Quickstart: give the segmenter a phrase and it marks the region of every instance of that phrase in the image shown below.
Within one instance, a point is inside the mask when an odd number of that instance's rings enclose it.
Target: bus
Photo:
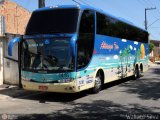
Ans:
[[[69,93],[74,93],[89,89],[95,93],[99,92],[104,84],[117,80],[131,76],[136,80],[140,75],[140,73],[145,72],[148,68],[148,59],[149,55],[148,42],[148,32],[121,18],[116,17],[100,10],[86,5],[58,5],[60,6],[47,7],[38,9],[33,12],[26,28],[25,35],[20,38],[15,38],[11,40],[8,46],[8,53],[11,57],[13,47],[16,42],[20,42],[21,59],[21,75],[22,87],[27,90],[54,92]]]

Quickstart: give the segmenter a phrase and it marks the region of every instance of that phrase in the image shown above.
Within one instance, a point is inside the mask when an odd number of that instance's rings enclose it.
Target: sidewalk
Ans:
[[[0,85],[0,90],[2,90],[10,88],[16,87],[18,86],[4,84],[2,85]]]
[[[19,88],[18,86],[10,85],[0,85],[0,100],[11,98],[18,98],[29,95],[35,93],[37,93],[33,91],[29,91]]]
[[[11,98],[11,97],[16,95],[17,93],[17,91],[16,93],[14,89],[17,89],[17,86],[10,85],[2,84],[4,85],[0,85],[0,100],[5,100]]]

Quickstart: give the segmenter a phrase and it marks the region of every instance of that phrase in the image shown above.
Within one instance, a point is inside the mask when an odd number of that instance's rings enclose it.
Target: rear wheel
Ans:
[[[140,72],[143,73],[143,64],[141,64],[140,67]]]

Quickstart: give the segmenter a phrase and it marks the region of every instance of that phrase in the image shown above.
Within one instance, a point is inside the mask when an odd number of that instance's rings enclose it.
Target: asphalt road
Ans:
[[[55,93],[35,92],[22,90],[15,88],[11,88],[0,90],[0,119],[7,119],[38,120],[72,120],[76,119],[81,120],[112,120],[130,120],[128,119],[135,120],[133,119],[142,120],[160,120],[160,65],[152,67],[145,73],[143,75],[140,79],[136,80],[131,80],[131,78],[125,79],[120,80],[106,85],[100,93],[96,94],[92,94],[87,91],[81,93],[73,94],[61,94]]]

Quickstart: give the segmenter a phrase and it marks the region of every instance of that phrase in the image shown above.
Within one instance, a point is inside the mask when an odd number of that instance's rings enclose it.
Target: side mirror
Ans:
[[[23,39],[21,37],[17,37],[15,38],[14,38],[9,42],[8,47],[8,55],[11,56],[12,56],[12,50],[14,46],[14,44],[21,41]]]

